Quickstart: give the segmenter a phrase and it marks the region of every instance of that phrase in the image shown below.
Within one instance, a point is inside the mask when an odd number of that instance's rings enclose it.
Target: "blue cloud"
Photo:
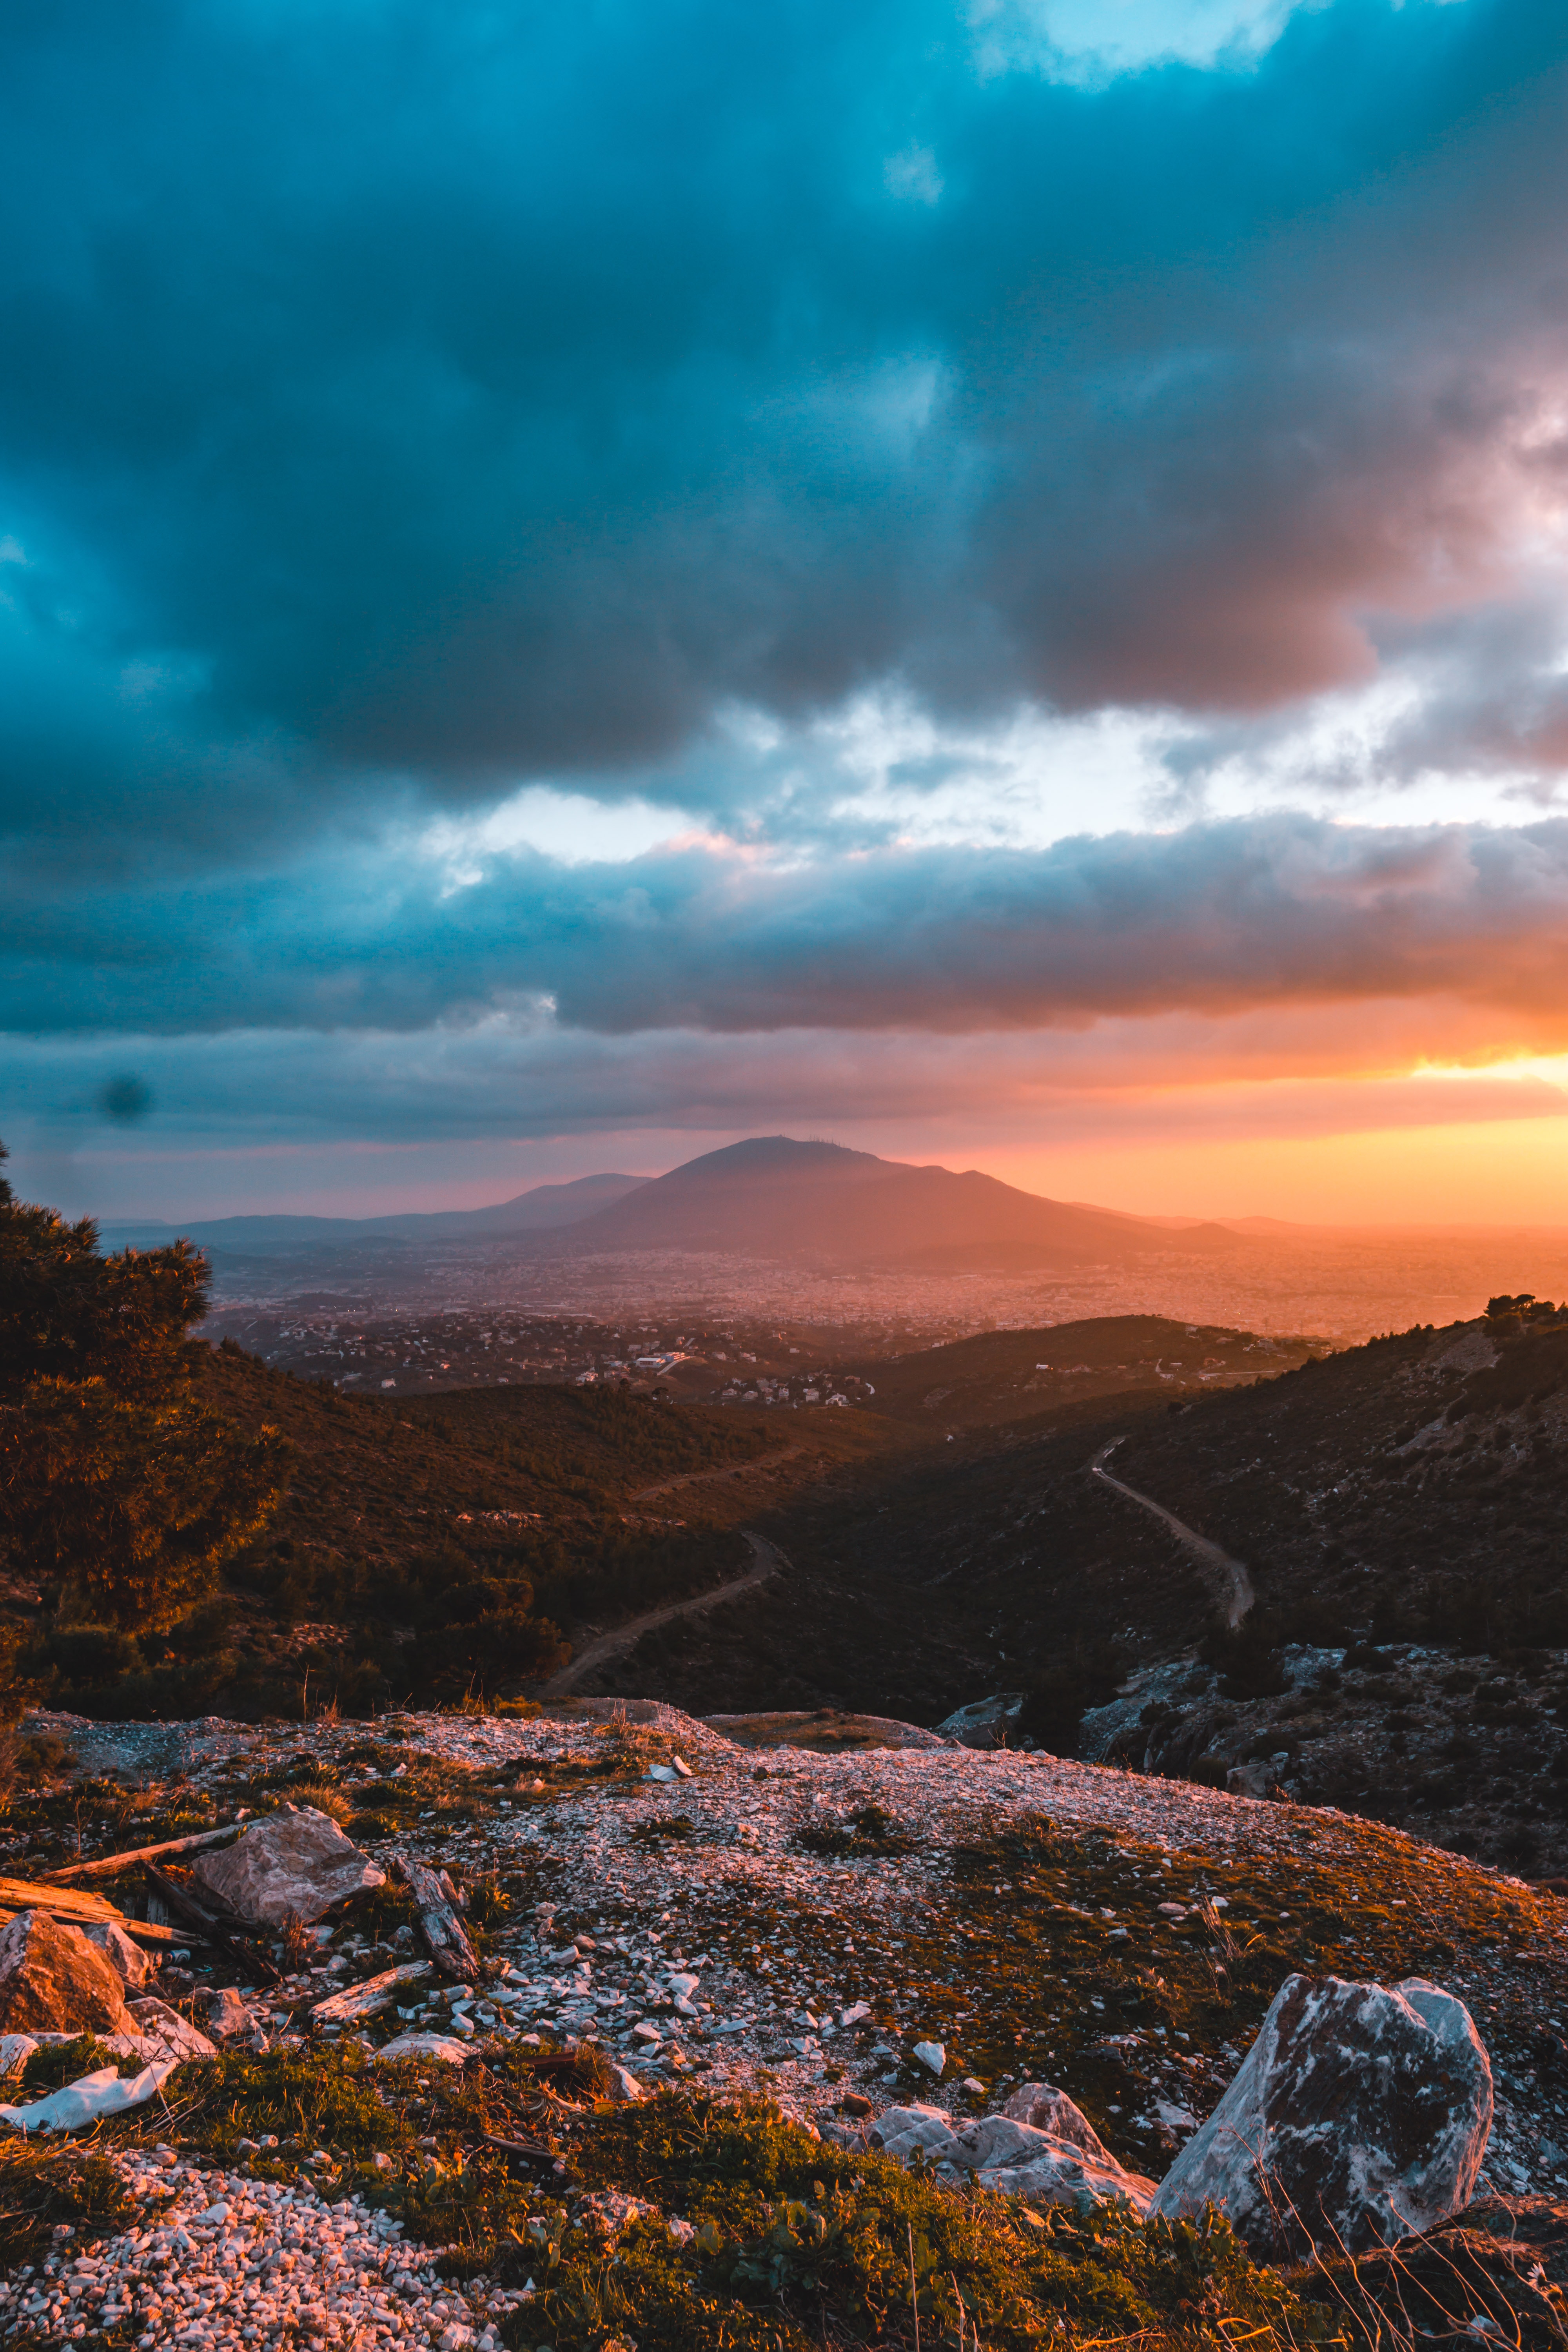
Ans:
[[[1518,425],[1519,377],[1560,340],[1563,35],[1525,0],[1349,0],[1296,15],[1263,57],[1151,68],[1082,89],[1037,70],[980,71],[963,11],[932,0],[742,14],[700,0],[601,13],[346,6],[295,16],[214,4],[12,14],[0,37],[6,144],[0,446],[19,627],[6,681],[22,711],[3,813],[19,833],[156,835],[165,809],[183,838],[308,831],[321,803],[380,805],[408,779],[436,801],[481,800],[522,777],[668,759],[730,698],[796,718],[889,677],[948,709],[1131,700],[1252,709],[1308,690],[1373,659],[1362,621],[1447,562],[1463,570],[1484,498],[1468,473]],[[887,180],[897,157],[920,157],[920,202]]]
[[[686,1026],[712,1032],[1032,1029],[1181,1009],[1214,1014],[1434,995],[1533,1019],[1562,1006],[1568,916],[1568,821],[1552,818],[1527,827],[1358,827],[1284,814],[1159,834],[1077,837],[1032,853],[945,846],[781,864],[712,846],[669,847],[619,865],[563,866],[526,851],[495,861],[482,879],[452,890],[426,861],[309,868],[236,881],[16,901],[8,908],[0,982],[16,1028],[37,1034],[354,1028],[410,1032],[521,1003],[552,1012],[572,1029],[613,1034]]]

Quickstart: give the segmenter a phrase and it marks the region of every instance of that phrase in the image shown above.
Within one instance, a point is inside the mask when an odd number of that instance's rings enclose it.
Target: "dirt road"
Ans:
[[[1215,1584],[1218,1597],[1226,1609],[1227,1625],[1233,1630],[1239,1626],[1257,1598],[1248,1570],[1149,1496],[1115,1477],[1101,1465],[1121,1440],[1115,1440],[1097,1455],[1089,1466],[1090,1474],[1159,1519],[1204,1568]]]
[[[635,1643],[645,1633],[679,1618],[703,1612],[756,1589],[790,1564],[775,1545],[750,1530],[742,1531],[754,1556],[754,1568],[723,1585],[641,1614],[590,1642],[542,1689],[541,1696],[547,1699],[567,1696],[584,1675]]]
[[[731,1465],[722,1465],[711,1469],[679,1475],[633,1492],[628,1500],[637,1501],[671,1492],[691,1485],[721,1478],[740,1478],[756,1472],[768,1470],[802,1455],[807,1451],[804,1445],[793,1445],[781,1451]]]

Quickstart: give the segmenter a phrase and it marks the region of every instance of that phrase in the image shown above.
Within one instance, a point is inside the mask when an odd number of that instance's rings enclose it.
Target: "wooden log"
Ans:
[[[282,1981],[282,1973],[252,1939],[248,1924],[237,1918],[204,1894],[199,1898],[192,1886],[162,1871],[155,1864],[143,1860],[140,1866],[178,1918],[188,1923],[205,1941],[226,1948],[249,1975],[258,1981],[275,1983]]]
[[[436,1873],[426,1864],[399,1853],[389,1857],[394,1874],[409,1887],[419,1911],[419,1927],[427,1948],[439,1972],[452,1980],[476,1982],[481,1967],[458,1913],[457,1892],[447,1872]]]
[[[123,1916],[118,1907],[102,1895],[56,1887],[47,1883],[0,1876],[0,1905],[13,1912],[29,1908],[46,1908],[54,1917],[82,1922],[121,1921]]]
[[[316,2023],[341,2023],[377,2015],[392,2004],[397,1986],[426,1979],[433,1973],[428,1960],[404,1964],[329,1996],[310,2009],[310,2015]]]
[[[138,1944],[156,1948],[206,1941],[205,1936],[195,1930],[178,1930],[161,1924],[146,1922],[127,1915],[120,1915],[113,1921],[130,1939]],[[46,1898],[13,1908],[8,1905],[0,1906],[0,1927],[4,1927],[24,1908],[44,1909],[59,1924],[85,1928],[96,1922],[79,1914],[63,1913]]]
[[[144,1861],[208,1846],[236,1833],[241,1824],[237,1822],[205,1832],[195,1833],[110,1855],[62,1866],[43,1874],[46,1881],[51,1883],[71,1878],[110,1876]]]
[[[484,2136],[487,2144],[503,2152],[534,2160],[552,2158],[556,2154],[555,2150],[537,2142],[514,2140],[486,2132]]]

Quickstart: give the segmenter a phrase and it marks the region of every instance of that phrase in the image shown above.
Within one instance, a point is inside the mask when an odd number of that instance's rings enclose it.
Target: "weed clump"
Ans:
[[[114,2167],[97,2149],[70,2143],[62,2147],[19,2137],[0,2141],[0,2268],[6,2270],[42,2258],[57,2227],[104,2231],[122,2225],[130,2211],[129,2201]]]
[[[643,2106],[596,2111],[576,2137],[572,2170],[594,2190],[631,2190],[693,2225],[695,2235],[678,2247],[661,2219],[638,2221],[621,2241],[618,2262],[605,2268],[582,2229],[534,2229],[528,2257],[542,2287],[539,2328],[563,2352],[624,2327],[644,2352],[800,2351],[822,2342],[906,2342],[920,2325],[935,2342],[973,2339],[1012,2352],[1052,2339],[1189,2336],[1195,2323],[1226,2321],[1259,2345],[1289,2343],[1301,2307],[1282,2280],[1254,2266],[1226,2224],[1142,2223],[1116,2213],[1029,2212],[1010,2200],[952,2189],[880,2155],[828,2147],[761,2099],[729,2107],[703,2096],[666,2091]]]
[[[801,1850],[831,1859],[880,1858],[900,1856],[914,1851],[914,1841],[902,1832],[894,1818],[877,1803],[869,1803],[846,1820],[812,1823],[798,1833],[795,1843]]]
[[[19,2102],[40,2099],[93,2072],[112,2065],[122,2078],[139,2074],[145,2063],[142,2058],[116,2053],[90,2032],[85,2032],[69,2041],[44,2043],[29,2056],[21,2072]]]

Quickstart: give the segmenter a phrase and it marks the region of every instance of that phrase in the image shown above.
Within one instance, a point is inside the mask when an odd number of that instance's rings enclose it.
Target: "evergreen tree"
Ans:
[[[163,1630],[212,1589],[221,1564],[262,1528],[280,1500],[289,1446],[270,1426],[252,1440],[202,1403],[195,1385],[204,1348],[188,1335],[205,1312],[211,1274],[186,1242],[146,1253],[101,1254],[92,1220],[69,1223],[48,1209],[19,1202],[0,1173],[0,1535],[14,1567],[51,1589],[59,1622],[102,1622],[133,1632]]]

